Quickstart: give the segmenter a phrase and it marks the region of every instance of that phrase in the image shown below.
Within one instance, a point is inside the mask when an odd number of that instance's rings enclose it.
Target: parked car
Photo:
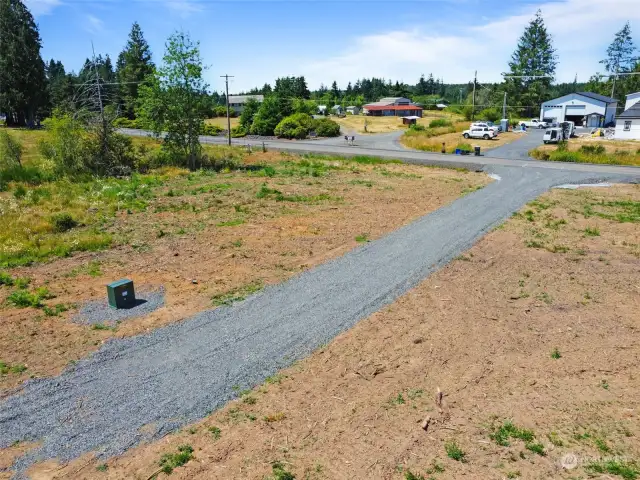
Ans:
[[[549,127],[549,125],[547,122],[538,120],[539,119],[532,119],[529,121],[522,121],[518,124],[521,126],[523,125],[529,128],[540,128],[540,129]]]
[[[467,130],[465,130],[462,134],[465,139],[472,138],[481,138],[487,140],[492,139],[497,136],[497,131],[493,130],[488,127],[479,127],[475,126]]]
[[[549,128],[544,132],[543,140],[544,144],[553,143],[557,143],[564,140],[564,132],[563,128]]]
[[[495,131],[496,133],[501,131],[501,127],[497,125],[494,125],[493,122],[488,121],[484,122],[473,122],[470,126],[470,128],[488,128]]]

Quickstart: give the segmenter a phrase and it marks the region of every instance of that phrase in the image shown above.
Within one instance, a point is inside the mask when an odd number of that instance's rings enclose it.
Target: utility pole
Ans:
[[[507,96],[507,92],[504,92],[503,109],[503,114],[502,118],[505,119],[507,118],[506,114],[506,110],[507,102],[506,103]]]
[[[619,68],[620,67],[616,66],[616,72],[614,76],[613,77],[613,82],[612,87],[611,98],[614,98],[614,94],[615,90],[616,82],[619,70]]]
[[[102,144],[101,149],[103,157],[102,160],[103,162],[106,157],[108,148],[107,143],[107,124],[104,113],[104,109],[101,90],[100,81],[100,76],[98,71],[93,42],[91,42],[92,46],[93,64],[96,77],[96,86],[99,103],[100,110],[101,132],[101,142]]]
[[[220,78],[225,78],[226,88],[226,105],[227,115],[228,137],[228,145],[231,146],[231,136],[230,117],[229,96],[229,91],[228,86],[229,78],[233,78],[233,76],[225,75],[224,75]]]
[[[472,101],[472,106],[471,119],[474,120],[475,112],[476,91],[477,77],[477,71],[476,69],[474,76],[473,94]]]

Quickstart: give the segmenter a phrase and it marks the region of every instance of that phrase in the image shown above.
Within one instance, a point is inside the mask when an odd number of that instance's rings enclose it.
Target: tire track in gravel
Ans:
[[[55,458],[66,462],[93,450],[103,457],[118,455],[142,441],[154,440],[184,425],[202,418],[238,395],[232,387],[251,388],[296,360],[304,357],[342,332],[394,300],[475,243],[478,239],[521,207],[554,185],[569,183],[587,183],[600,180],[625,181],[621,176],[535,168],[493,167],[491,171],[501,179],[379,239],[231,306],[202,312],[187,320],[139,336],[109,341],[101,349],[54,378],[28,381],[21,391],[0,402],[0,448],[5,448],[17,441],[41,442],[39,446],[15,461],[16,478],[24,478],[24,471],[35,462]]]

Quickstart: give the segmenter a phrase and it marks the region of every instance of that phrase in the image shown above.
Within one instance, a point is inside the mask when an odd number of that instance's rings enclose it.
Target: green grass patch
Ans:
[[[513,424],[511,421],[507,420],[490,434],[490,438],[496,442],[499,446],[509,446],[510,444],[509,439],[519,439],[528,442],[532,442],[535,436],[532,430],[521,428]]]
[[[356,242],[360,243],[364,243],[369,242],[369,234],[367,233],[362,233],[364,234],[357,235],[355,238]]]
[[[594,237],[596,236],[600,236],[600,232],[598,228],[596,227],[587,227],[586,229],[585,227],[584,234],[586,236],[590,236]]]
[[[208,428],[209,433],[211,434],[215,441],[221,438],[221,435],[222,433],[220,428],[215,426],[212,426]]]
[[[525,444],[525,448],[528,450],[541,456],[546,456],[546,451],[544,450],[544,446],[540,443],[532,442],[530,442]]]
[[[276,461],[272,463],[272,475],[266,480],[295,480],[296,476],[287,470],[283,463]]]
[[[444,444],[446,445],[444,447],[448,457],[454,460],[464,463],[466,462],[466,453],[459,447],[455,441],[451,441]]]
[[[234,219],[232,220],[220,222],[215,225],[218,227],[229,227],[238,226],[245,223],[245,219]]]
[[[636,480],[640,474],[640,468],[636,462],[626,462],[614,459],[612,460],[590,463],[585,467],[587,471],[602,474],[607,474],[619,476],[626,480]]]
[[[189,445],[182,445],[178,447],[178,452],[176,453],[164,454],[161,458],[159,464],[162,472],[168,475],[172,473],[175,468],[182,466],[189,462],[193,457],[193,448]]]
[[[554,348],[554,349],[551,353],[551,358],[556,360],[561,358],[562,356],[558,348]]]
[[[263,280],[256,280],[245,285],[238,287],[227,292],[215,295],[211,298],[214,305],[219,306],[230,305],[236,302],[241,301],[253,294],[258,292],[264,288]]]
[[[16,290],[7,297],[7,303],[19,308],[25,308],[29,307],[36,308],[42,308],[44,305],[43,300],[54,298],[55,296],[51,294],[46,287],[41,287],[31,292],[30,292],[25,289]]]
[[[20,363],[11,365],[4,362],[0,361],[0,375],[13,374],[18,375],[22,373],[27,370],[27,367],[23,364]]]

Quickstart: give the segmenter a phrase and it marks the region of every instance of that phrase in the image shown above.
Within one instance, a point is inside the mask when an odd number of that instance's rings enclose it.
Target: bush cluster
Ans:
[[[450,120],[442,118],[443,119],[436,119],[432,120],[429,124],[429,128],[447,127],[452,126],[452,124]]]
[[[279,137],[293,139],[301,139],[306,138],[313,130],[318,136],[327,137],[334,137],[340,135],[340,126],[335,122],[326,118],[316,120],[306,113],[296,113],[287,117],[280,121],[274,130],[275,135]]]
[[[223,132],[225,130],[224,129],[216,125],[204,124],[201,130],[201,134],[203,135],[212,136],[216,136]]]

